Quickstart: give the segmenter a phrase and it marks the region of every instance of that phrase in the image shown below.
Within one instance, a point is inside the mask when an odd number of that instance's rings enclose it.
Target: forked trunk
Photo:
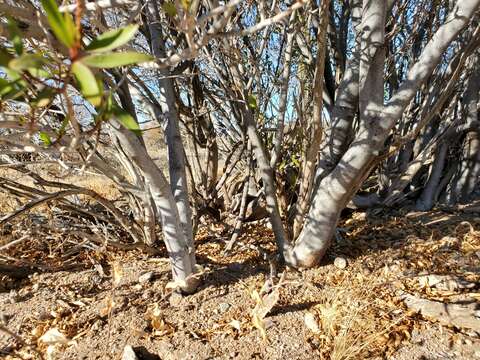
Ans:
[[[334,170],[321,183],[315,194],[305,225],[288,260],[294,265],[302,267],[311,267],[318,263],[330,245],[341,211],[356,192],[363,181],[368,175],[391,129],[402,114],[422,84],[430,75],[442,58],[443,53],[458,34],[468,23],[480,5],[480,0],[466,0],[458,1],[454,9],[426,46],[419,60],[410,70],[406,79],[384,108],[383,103],[383,43],[385,23],[385,2],[380,0],[364,0],[363,5],[361,68],[360,73],[360,128],[356,137]]]

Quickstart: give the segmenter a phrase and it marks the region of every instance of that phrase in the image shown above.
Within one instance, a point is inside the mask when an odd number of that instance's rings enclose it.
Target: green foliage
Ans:
[[[16,71],[21,71],[31,69],[39,69],[45,64],[45,60],[42,56],[35,54],[24,54],[20,56],[11,60],[8,65],[9,68]]]
[[[123,66],[130,65],[143,62],[151,61],[154,59],[149,55],[142,53],[128,51],[126,52],[114,52],[93,54],[85,56],[81,59],[84,64],[92,67],[101,68],[113,68]]]
[[[15,21],[9,18],[7,25],[10,43],[14,46],[0,46],[0,66],[6,78],[0,77],[0,101],[15,99],[23,101],[33,109],[48,107],[59,94],[68,95],[66,86],[74,86],[81,94],[85,100],[90,102],[95,108],[97,113],[96,121],[107,121],[113,117],[117,119],[121,125],[139,135],[141,130],[134,117],[115,103],[113,93],[104,94],[102,72],[91,68],[107,69],[154,60],[150,55],[133,51],[119,52],[112,51],[129,42],[135,35],[138,30],[138,25],[131,25],[105,32],[94,39],[82,51],[82,43],[79,32],[70,14],[61,14],[55,0],[40,0],[47,17],[51,29],[56,38],[69,49],[70,61],[58,61],[54,62],[56,57],[51,57],[48,50],[36,53],[24,46],[22,35]],[[73,114],[67,114],[62,122],[57,134],[56,142],[65,132]],[[46,132],[38,132],[39,140],[46,146],[51,146],[54,142]]]
[[[9,64],[12,59],[13,59],[13,56],[7,52],[7,50],[3,48],[0,48],[0,66],[7,68],[9,67]]]
[[[19,81],[9,81],[5,79],[0,78],[0,98],[4,100],[7,99],[15,99],[23,94],[24,90],[24,86],[20,86]]]
[[[56,0],[41,0],[41,3],[46,13],[49,24],[57,39],[70,49],[76,44],[76,39],[80,36],[77,33],[74,22],[70,14],[67,13],[61,14],[55,1]]]
[[[112,113],[115,117],[120,123],[121,125],[135,133],[135,134],[139,135],[141,134],[141,130],[136,120],[126,111],[116,104],[113,104],[112,109]]]
[[[52,88],[45,88],[39,92],[35,98],[31,101],[31,105],[35,107],[45,107],[49,105],[52,101],[55,94]]]
[[[23,51],[23,44],[20,32],[16,23],[12,18],[8,17],[8,21],[7,26],[9,33],[9,38],[11,41],[17,54],[18,55],[22,55]]]
[[[39,136],[40,140],[44,143],[45,146],[50,146],[52,143],[52,141],[50,137],[47,133],[41,131],[40,133],[39,131]]]
[[[99,106],[101,102],[102,98],[102,91],[94,75],[90,69],[80,61],[77,61],[72,64],[71,70],[79,86],[79,89],[83,96],[95,106]]]
[[[125,44],[133,38],[138,29],[138,25],[130,25],[119,29],[115,29],[104,33],[100,35],[89,44],[84,50],[95,52],[103,52],[115,49]]]
[[[164,10],[167,15],[173,18],[174,17],[177,15],[177,10],[175,6],[172,2],[164,2],[162,5],[163,10]]]
[[[247,99],[247,104],[250,109],[255,110],[256,110],[258,106],[257,103],[256,97],[253,95],[249,95]]]

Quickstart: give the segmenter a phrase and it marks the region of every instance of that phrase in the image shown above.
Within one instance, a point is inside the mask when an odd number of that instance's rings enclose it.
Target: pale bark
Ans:
[[[419,59],[410,70],[406,79],[384,108],[380,108],[379,98],[383,99],[383,67],[382,52],[384,32],[385,5],[383,1],[364,0],[362,48],[364,53],[361,59],[368,71],[363,73],[365,83],[360,95],[360,131],[351,145],[331,174],[324,178],[314,197],[312,205],[305,224],[289,260],[295,265],[305,267],[313,266],[319,262],[329,246],[341,211],[357,190],[369,172],[383,146],[384,141],[395,123],[401,116],[421,85],[430,75],[441,59],[445,50],[456,37],[468,24],[480,5],[480,0],[472,0],[458,1],[454,9],[444,23],[425,47]],[[373,52],[376,54],[373,58],[369,58]]]
[[[353,0],[350,5],[352,26],[355,32],[355,44],[352,50],[352,57],[347,60],[346,68],[342,79],[338,87],[335,98],[335,103],[331,115],[331,122],[327,128],[320,155],[319,165],[316,172],[315,178],[316,188],[323,178],[330,173],[337,164],[347,148],[348,142],[350,138],[353,120],[358,109],[359,77],[360,38],[362,11],[362,4],[361,0]]]
[[[191,262],[195,262],[193,238],[192,219],[192,213],[189,201],[188,190],[188,186],[185,161],[185,152],[179,129],[179,116],[176,105],[176,96],[173,81],[169,76],[171,72],[167,69],[158,69],[159,102],[161,106],[162,114],[157,114],[157,119],[164,128],[168,152],[170,184],[177,206],[181,224],[184,232],[186,241],[191,251]],[[149,28],[152,52],[156,57],[161,58],[166,57],[165,45],[162,32],[156,0],[149,0],[147,7],[148,28]]]
[[[152,198],[155,204],[157,212],[161,222],[164,239],[172,266],[173,279],[178,282],[183,291],[189,292],[193,291],[197,285],[197,280],[192,276],[195,271],[195,256],[194,249],[190,247],[182,228],[178,211],[177,205],[169,185],[163,174],[158,168],[148,154],[145,148],[135,134],[112,119],[109,126],[112,133],[120,142],[124,151],[135,164],[141,172],[150,189]]]
[[[246,218],[247,204],[247,200],[249,191],[249,187],[252,170],[252,151],[251,146],[249,141],[247,148],[247,152],[248,156],[247,161],[248,170],[246,175],[244,181],[240,206],[239,213],[235,223],[234,230],[230,239],[225,248],[224,253],[226,254],[230,252],[241,234],[242,228]]]
[[[444,143],[438,149],[436,153],[435,160],[432,165],[430,171],[429,177],[420,197],[416,203],[416,209],[420,211],[426,211],[431,209],[436,199],[435,200],[436,191],[441,180],[445,164],[446,157],[448,149],[448,144]]]
[[[303,165],[301,170],[299,195],[293,227],[293,239],[297,237],[303,224],[303,219],[307,211],[312,191],[315,174],[315,169],[322,139],[322,120],[325,64],[326,42],[326,37],[329,14],[329,0],[323,1],[318,11],[319,11],[320,22],[317,29],[317,53],[313,92],[313,115],[312,120],[309,126],[308,142],[305,151]]]
[[[277,130],[273,142],[273,148],[270,163],[271,167],[274,169],[280,157],[281,151],[281,147],[283,142],[285,117],[287,108],[288,92],[289,88],[290,72],[294,38],[295,37],[294,22],[294,16],[293,14],[289,25],[286,29],[287,36],[284,59],[282,75],[281,76],[281,85],[278,108]]]
[[[464,98],[464,103],[466,115],[466,126],[473,125],[473,129],[466,134],[464,142],[464,147],[462,157],[462,161],[459,166],[460,176],[454,188],[454,200],[459,200],[463,202],[467,201],[479,181],[480,173],[480,126],[476,125],[479,119],[478,113],[479,109],[478,105],[479,101],[480,83],[480,68],[478,64],[479,55],[475,55],[472,59],[474,66],[471,76],[469,77],[466,92]]]

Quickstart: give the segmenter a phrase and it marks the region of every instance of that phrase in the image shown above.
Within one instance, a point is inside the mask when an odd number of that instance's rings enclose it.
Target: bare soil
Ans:
[[[222,250],[230,234],[227,226],[211,224],[202,226],[197,237],[198,261],[203,267],[202,284],[195,294],[181,297],[169,290],[170,273],[166,254],[151,256],[136,250],[127,252],[110,249],[83,249],[65,260],[80,266],[77,270],[36,273],[21,281],[0,276],[0,357],[8,359],[120,359],[125,345],[131,345],[140,359],[398,359],[480,359],[480,339],[474,330],[441,325],[407,309],[400,297],[405,293],[447,303],[458,301],[480,303],[480,218],[474,213],[434,211],[427,213],[353,213],[340,225],[337,238],[321,267],[300,272],[273,265],[262,254],[275,250],[272,232],[262,224],[249,225],[231,256],[223,257]],[[39,237],[23,242],[14,249],[6,249],[8,257],[58,264],[59,246]],[[252,311],[259,302],[258,295],[273,270],[279,275],[285,272],[283,282],[272,289],[279,297],[265,318],[256,321]],[[474,283],[476,287],[446,291],[419,284],[417,276],[424,274],[454,274]],[[56,329],[68,339],[67,343],[48,346],[39,338],[51,329]],[[333,262],[339,256],[347,260],[347,268],[337,268]]]

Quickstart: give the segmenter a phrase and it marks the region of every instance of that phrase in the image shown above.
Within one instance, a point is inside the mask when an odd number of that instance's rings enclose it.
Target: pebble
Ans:
[[[17,291],[13,290],[8,294],[7,300],[6,298],[6,303],[9,304],[13,304],[18,302],[21,301],[21,298]]]
[[[138,282],[142,284],[144,284],[152,281],[154,274],[153,272],[147,272],[139,277]]]
[[[10,317],[10,316],[4,313],[0,313],[0,324],[2,324],[7,325],[8,321]]]
[[[138,358],[133,349],[130,345],[126,345],[124,348],[122,356],[122,360],[138,360]]]
[[[226,303],[220,303],[219,306],[219,311],[220,313],[224,313],[229,310],[230,306],[231,308],[230,304]]]
[[[172,307],[176,307],[180,305],[183,299],[183,298],[182,294],[176,291],[175,291],[170,295],[169,302]]]
[[[347,260],[345,258],[341,257],[336,257],[334,261],[334,266],[340,269],[345,269],[347,266]]]

